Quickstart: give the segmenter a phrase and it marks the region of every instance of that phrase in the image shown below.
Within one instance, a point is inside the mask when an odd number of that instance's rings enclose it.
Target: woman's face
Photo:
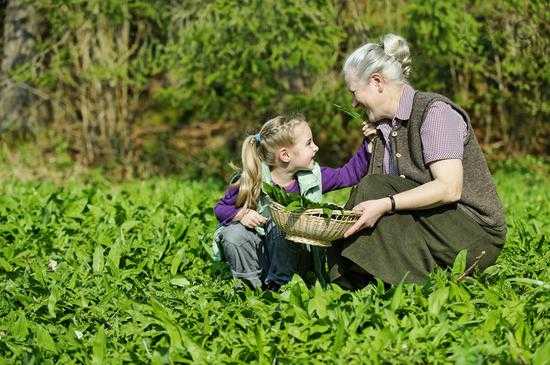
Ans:
[[[381,101],[380,85],[377,85],[377,81],[372,77],[366,82],[355,76],[346,76],[346,82],[347,86],[353,97],[352,105],[355,107],[359,105],[366,109],[367,109],[368,115],[370,122],[375,122],[380,118],[377,114],[377,106],[381,105],[382,99]]]

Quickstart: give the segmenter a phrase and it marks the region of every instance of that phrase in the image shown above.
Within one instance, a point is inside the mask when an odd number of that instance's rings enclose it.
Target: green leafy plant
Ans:
[[[403,363],[506,363],[545,364],[549,358],[550,298],[550,223],[548,163],[532,158],[523,160],[510,159],[495,171],[494,177],[508,216],[508,237],[497,263],[482,273],[474,271],[462,280],[458,279],[468,268],[465,252],[457,256],[452,268],[435,270],[424,283],[386,286],[380,280],[352,293],[332,284],[324,288],[313,279],[296,277],[278,293],[252,291],[237,284],[226,264],[211,262],[208,252],[217,223],[211,208],[224,191],[221,185],[206,181],[198,182],[161,178],[113,184],[100,177],[55,184],[41,180],[2,179],[0,186],[0,364],[100,363],[119,364],[211,363],[215,364],[284,363],[334,363],[340,359],[350,363],[383,363],[397,360]],[[6,162],[2,169],[14,168]]]
[[[337,205],[330,203],[320,203],[314,202],[297,193],[287,192],[278,186],[265,183],[262,186],[262,191],[270,197],[274,201],[284,206],[286,211],[296,213],[300,213],[308,209],[322,209],[324,217],[330,218],[335,210],[343,213],[344,209]]]

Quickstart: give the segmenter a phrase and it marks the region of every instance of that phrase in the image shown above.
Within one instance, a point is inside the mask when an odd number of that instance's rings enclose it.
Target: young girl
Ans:
[[[288,192],[297,192],[313,201],[320,201],[323,193],[351,186],[356,185],[367,172],[370,157],[367,140],[364,140],[360,148],[345,165],[339,168],[320,167],[314,160],[318,148],[313,141],[311,129],[302,114],[293,116],[279,116],[266,122],[258,133],[247,137],[242,145],[242,173],[227,190],[223,198],[219,200],[214,209],[215,214],[221,225],[215,233],[215,241],[223,253],[224,260],[228,263],[235,278],[240,278],[256,289],[264,287],[275,289],[289,281],[293,273],[297,273],[300,254],[306,246],[287,241],[269,217],[268,200],[261,191],[262,182],[266,182],[280,186]]]

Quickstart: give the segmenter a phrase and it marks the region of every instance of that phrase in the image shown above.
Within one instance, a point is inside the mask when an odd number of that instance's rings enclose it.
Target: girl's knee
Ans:
[[[237,247],[245,245],[253,246],[257,246],[261,240],[261,239],[257,233],[247,228],[243,224],[237,223],[239,224],[232,224],[226,227],[221,231],[220,235],[220,239],[222,246]]]

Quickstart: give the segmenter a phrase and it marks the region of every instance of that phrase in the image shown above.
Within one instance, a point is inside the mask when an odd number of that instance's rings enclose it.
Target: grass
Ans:
[[[226,265],[210,262],[208,250],[216,222],[211,209],[224,187],[212,181],[190,182],[171,178],[111,184],[97,173],[84,181],[74,180],[57,183],[32,179],[26,181],[5,177],[0,188],[0,364],[100,363],[259,363],[371,363],[390,362],[413,363],[524,363],[547,364],[550,358],[550,268],[550,206],[549,163],[539,159],[525,158],[500,163],[494,176],[507,212],[509,233],[506,245],[496,264],[483,273],[458,282],[459,262],[454,270],[438,270],[422,285],[406,284],[386,288],[381,282],[352,293],[333,286],[323,289],[318,284],[308,287],[298,276],[279,293],[250,291],[232,280]],[[347,195],[346,191],[330,195],[329,200],[341,203]]]

